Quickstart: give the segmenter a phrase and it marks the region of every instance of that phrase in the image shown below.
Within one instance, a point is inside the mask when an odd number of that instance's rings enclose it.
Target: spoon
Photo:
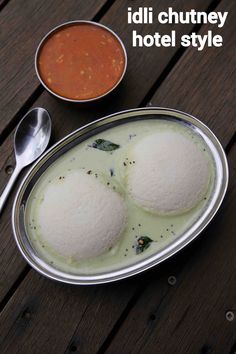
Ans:
[[[19,174],[23,168],[30,164],[38,158],[45,150],[48,144],[50,138],[51,132],[51,120],[49,114],[45,109],[41,108],[33,108],[25,115],[19,123],[16,129],[14,137],[14,147],[16,162],[16,166],[0,198],[0,214],[14,184]]]

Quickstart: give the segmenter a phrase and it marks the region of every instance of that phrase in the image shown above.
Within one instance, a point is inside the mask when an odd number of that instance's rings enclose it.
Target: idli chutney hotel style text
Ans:
[[[181,11],[173,11],[173,7],[169,7],[167,11],[162,11],[157,14],[155,20],[161,24],[196,24],[212,24],[217,25],[218,28],[222,28],[224,25],[228,15],[228,12],[223,12],[213,11],[208,13],[203,11],[197,11],[194,9],[185,12]],[[150,47],[154,46],[159,47],[177,47],[176,30],[170,31],[170,34],[165,34],[158,32],[147,34],[140,33],[136,30],[132,30],[132,43],[133,47]],[[186,47],[192,46],[197,48],[198,51],[202,51],[206,46],[211,47],[221,47],[223,44],[223,37],[219,34],[214,34],[213,30],[208,30],[207,33],[201,34],[193,31],[191,34],[183,34],[181,37],[181,46]],[[153,24],[154,20],[153,9],[152,7],[139,7],[138,11],[133,11],[131,6],[128,9],[128,24]]]

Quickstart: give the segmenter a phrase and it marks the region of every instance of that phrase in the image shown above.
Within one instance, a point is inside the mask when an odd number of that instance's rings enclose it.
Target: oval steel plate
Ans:
[[[228,169],[227,160],[223,148],[216,137],[207,126],[197,119],[190,115],[173,109],[154,107],[123,111],[100,119],[75,131],[60,141],[47,151],[33,166],[27,174],[20,186],[14,202],[12,216],[12,223],[15,240],[21,253],[30,265],[42,274],[52,279],[67,283],[76,284],[94,284],[110,282],[129,277],[152,267],[163,261],[179,251],[197,237],[213,218],[220,206],[224,197],[228,183]],[[215,166],[216,174],[212,194],[208,205],[198,219],[187,231],[171,242],[166,247],[142,260],[128,266],[116,270],[108,271],[104,273],[91,275],[78,275],[65,272],[59,270],[46,263],[36,252],[32,247],[28,238],[24,224],[25,210],[27,199],[33,187],[38,179],[48,166],[60,156],[71,148],[90,137],[109,128],[132,121],[146,119],[163,119],[177,121],[182,124],[189,126],[194,132],[200,135],[208,146],[211,152]]]

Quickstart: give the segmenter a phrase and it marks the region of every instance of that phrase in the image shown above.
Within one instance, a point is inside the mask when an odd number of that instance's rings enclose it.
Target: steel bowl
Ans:
[[[56,97],[61,99],[65,101],[73,102],[82,103],[93,101],[104,97],[113,91],[119,85],[123,78],[125,74],[127,67],[127,54],[126,49],[122,41],[118,35],[116,33],[106,26],[96,22],[84,20],[77,20],[73,21],[70,21],[57,26],[48,32],[43,38],[39,44],[36,51],[35,58],[35,70],[38,78],[41,83],[47,91]],[[57,31],[65,27],[67,27],[73,24],[82,24],[85,23],[90,24],[92,25],[103,28],[109,32],[117,39],[121,46],[123,50],[124,56],[124,62],[125,60],[123,72],[118,82],[108,91],[103,94],[93,98],[89,99],[82,100],[78,99],[72,99],[64,97],[56,93],[49,88],[46,84],[41,77],[38,66],[38,59],[40,51],[44,44],[51,35]]]
[[[153,107],[129,110],[110,115],[95,121],[80,128],[67,136],[53,146],[35,163],[25,177],[18,190],[14,203],[12,215],[12,223],[15,240],[20,251],[28,263],[34,268],[42,274],[48,277],[65,283],[78,284],[92,284],[105,283],[114,281],[129,277],[146,270],[162,262],[182,249],[199,235],[206,227],[215,215],[221,204],[227,189],[228,181],[228,166],[226,157],[223,149],[219,141],[209,128],[197,119],[190,115],[176,110],[164,108]],[[25,207],[30,193],[37,181],[48,166],[67,151],[81,142],[94,135],[109,128],[132,121],[147,119],[161,119],[178,122],[192,129],[193,133],[199,135],[208,147],[213,159],[215,171],[215,177],[209,202],[196,221],[182,234],[177,238],[173,240],[162,249],[144,259],[138,261],[128,266],[121,266],[114,270],[109,270],[103,273],[86,275],[82,274],[76,274],[59,270],[46,262],[37,252],[32,246],[27,234],[25,224]]]

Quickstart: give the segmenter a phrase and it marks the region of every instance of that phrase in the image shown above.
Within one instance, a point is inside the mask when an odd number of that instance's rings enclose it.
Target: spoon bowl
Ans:
[[[48,113],[45,109],[41,108],[34,108],[28,112],[26,116],[23,117],[16,130],[14,140],[16,161],[26,166],[34,161],[40,156],[47,146],[50,138],[51,132],[51,121],[50,117]]]
[[[49,114],[45,109],[41,108],[33,108],[25,115],[19,123],[16,129],[14,137],[14,148],[16,160],[16,166],[12,175],[0,198],[0,214],[14,183],[19,174],[22,169],[36,160],[45,150],[49,142],[51,134],[51,120]]]

